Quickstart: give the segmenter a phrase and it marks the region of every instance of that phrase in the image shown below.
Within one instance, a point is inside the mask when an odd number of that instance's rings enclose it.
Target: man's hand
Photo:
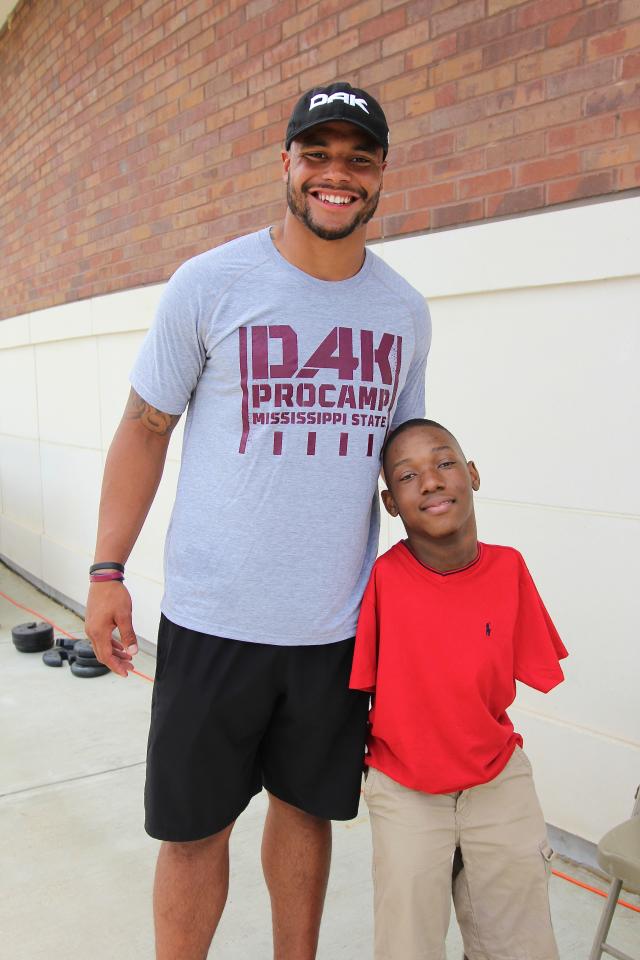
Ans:
[[[117,580],[91,584],[89,592],[85,622],[86,633],[92,644],[96,658],[113,672],[125,677],[133,667],[131,657],[138,652],[137,640],[132,626],[132,606],[130,594],[122,582]],[[119,632],[120,640],[114,638],[113,632],[116,628]]]

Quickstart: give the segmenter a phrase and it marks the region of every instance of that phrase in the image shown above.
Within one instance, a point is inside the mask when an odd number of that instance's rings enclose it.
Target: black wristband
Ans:
[[[89,573],[91,575],[102,570],[117,570],[122,573],[126,570],[123,564],[116,562],[99,562],[90,566]]]

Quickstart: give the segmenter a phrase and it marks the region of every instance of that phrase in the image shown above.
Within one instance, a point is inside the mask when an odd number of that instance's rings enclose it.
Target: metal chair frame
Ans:
[[[606,938],[608,934],[622,886],[622,880],[616,877],[612,877],[611,888],[597,929],[590,955],[588,960],[599,960],[604,952],[618,960],[639,960],[623,952],[607,942]],[[640,814],[640,786],[636,789],[635,802],[631,816],[632,818]]]

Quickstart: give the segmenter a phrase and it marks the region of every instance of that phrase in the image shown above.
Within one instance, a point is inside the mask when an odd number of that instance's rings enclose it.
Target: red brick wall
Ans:
[[[640,186],[640,11],[638,0],[240,0],[93,0],[22,0],[0,36],[2,139],[0,174],[2,317],[124,288],[163,280],[187,257],[280,217],[284,205],[279,153],[286,120],[296,95],[315,83],[341,78],[366,87],[382,100],[392,127],[392,142],[384,198],[369,236],[393,236],[526,211],[587,197],[608,195]]]

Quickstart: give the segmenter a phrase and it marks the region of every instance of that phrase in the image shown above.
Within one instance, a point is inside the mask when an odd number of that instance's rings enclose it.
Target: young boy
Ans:
[[[564,679],[558,661],[567,655],[520,554],[514,548],[478,543],[472,493],[481,483],[474,462],[466,462],[458,443],[448,430],[431,420],[409,420],[390,434],[383,449],[383,470],[388,489],[381,494],[388,513],[401,518],[408,536],[376,561],[364,598],[357,633],[350,687],[372,692],[365,792],[372,825],[376,960],[443,960],[450,915],[453,853],[460,847],[464,864],[453,883],[453,897],[467,960],[558,960],[548,903],[549,846],[528,760],[506,711],[515,698],[515,679],[546,693]]]

